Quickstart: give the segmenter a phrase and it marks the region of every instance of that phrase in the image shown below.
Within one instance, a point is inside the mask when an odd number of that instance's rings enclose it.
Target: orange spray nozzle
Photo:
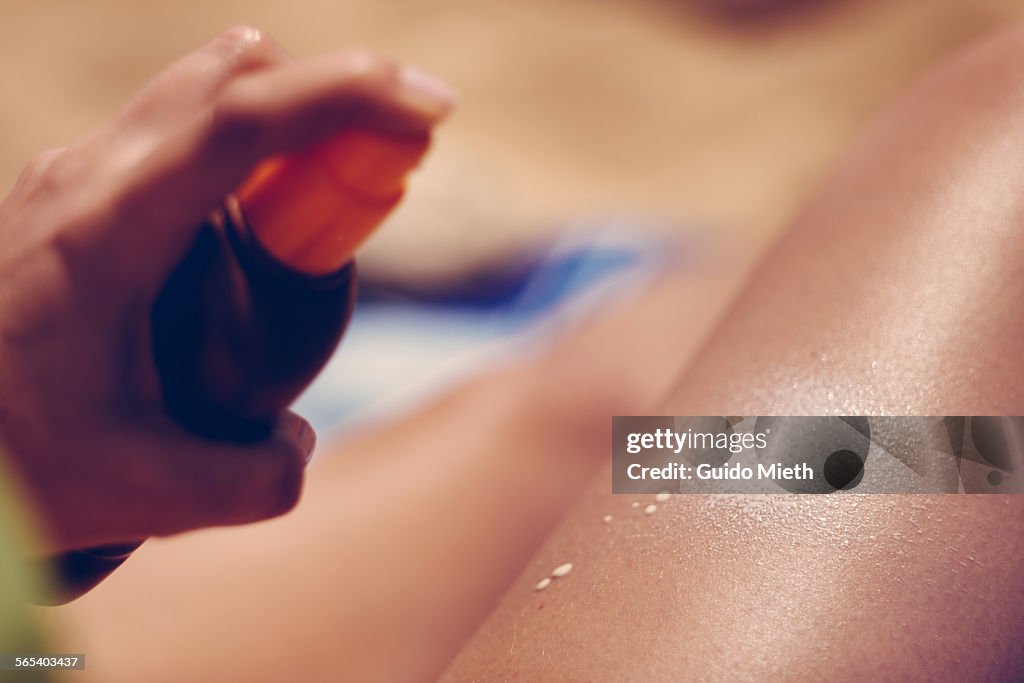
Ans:
[[[262,247],[287,266],[310,275],[322,275],[334,272],[351,259],[355,251],[397,204],[403,194],[406,176],[419,164],[429,145],[429,133],[412,136],[385,135],[363,130],[348,130],[321,144],[291,155],[273,157],[261,163],[243,183],[236,193],[250,230]]]

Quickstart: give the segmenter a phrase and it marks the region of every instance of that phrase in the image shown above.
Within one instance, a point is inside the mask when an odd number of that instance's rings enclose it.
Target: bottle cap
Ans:
[[[407,175],[418,166],[429,145],[429,134],[391,136],[364,130],[348,130],[320,145],[292,154],[272,157],[261,163],[235,192],[250,231],[263,248],[287,266],[310,275],[325,275],[336,271],[352,258],[356,250],[401,200]]]

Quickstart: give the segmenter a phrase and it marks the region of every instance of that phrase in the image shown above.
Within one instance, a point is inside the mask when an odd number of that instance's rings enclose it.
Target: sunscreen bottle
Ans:
[[[352,313],[356,290],[355,251],[401,200],[407,175],[418,165],[429,145],[429,133],[397,135],[354,129],[298,153],[269,158],[261,163],[200,230],[189,252],[166,282],[151,311],[152,349],[166,409],[181,425],[206,438],[245,443],[268,437],[277,418],[310,383],[335,351]],[[56,558],[57,575],[65,591],[55,599],[65,602],[87,592],[121,564],[142,541],[67,552]]]

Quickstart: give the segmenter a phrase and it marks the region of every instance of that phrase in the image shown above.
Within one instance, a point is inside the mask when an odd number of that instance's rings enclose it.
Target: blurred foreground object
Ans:
[[[29,527],[24,514],[18,504],[20,498],[2,467],[0,467],[0,654],[19,655],[33,655],[46,654],[41,625],[37,614],[30,611],[28,603],[30,596],[38,596],[46,591],[44,577],[32,571],[32,565],[25,560],[31,548]],[[49,680],[41,673],[12,672],[0,670],[0,681],[36,681]]]
[[[379,420],[423,399],[508,356],[530,354],[561,335],[565,329],[607,307],[612,299],[637,291],[670,267],[689,273],[706,267],[708,247],[700,230],[692,226],[677,226],[671,231],[684,236],[675,240],[657,236],[671,232],[657,221],[632,214],[577,220],[560,236],[488,260],[457,275],[443,278],[403,278],[364,272],[361,276],[358,306],[346,336],[344,352],[336,355],[296,406],[319,431],[334,428],[348,429],[362,422]]]

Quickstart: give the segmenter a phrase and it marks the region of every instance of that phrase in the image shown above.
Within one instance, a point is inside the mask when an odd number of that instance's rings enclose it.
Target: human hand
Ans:
[[[186,252],[202,221],[263,157],[309,145],[351,124],[401,131],[427,131],[451,107],[451,91],[431,77],[364,52],[344,52],[310,60],[292,61],[273,41],[252,28],[230,30],[181,60],[153,80],[111,121],[72,146],[46,152],[30,163],[0,210],[0,390],[0,439],[50,528],[52,549],[81,547],[178,532],[202,526],[245,523],[284,513],[296,503],[314,436],[306,421],[288,413],[268,440],[252,445],[217,443],[197,438],[174,423],[163,410],[151,352],[148,311],[167,277]]]

